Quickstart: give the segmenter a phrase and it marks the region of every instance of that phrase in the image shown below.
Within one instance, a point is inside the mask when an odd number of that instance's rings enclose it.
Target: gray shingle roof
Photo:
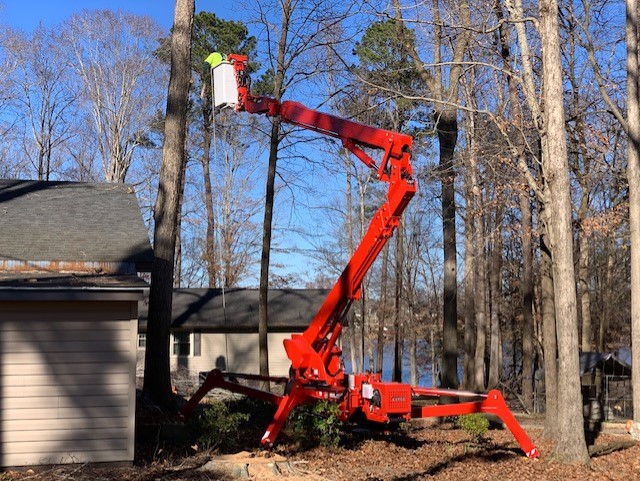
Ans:
[[[172,315],[172,328],[201,329],[205,331],[230,331],[258,332],[258,309],[259,291],[255,289],[243,289],[239,288],[227,289],[223,293],[222,289],[174,289]],[[269,329],[287,331],[291,330],[301,332],[308,326],[324,301],[329,291],[325,289],[270,289],[268,296],[268,307]],[[145,332],[148,313],[148,300],[140,303],[139,311],[140,329]]]
[[[132,185],[121,184],[0,180],[0,260],[13,261],[42,262],[60,261],[67,262],[134,262],[140,272],[149,270],[153,256],[148,234],[142,219],[141,213]]]

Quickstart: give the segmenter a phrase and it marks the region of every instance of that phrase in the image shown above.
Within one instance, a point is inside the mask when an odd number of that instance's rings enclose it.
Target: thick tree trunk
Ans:
[[[549,189],[549,228],[551,234],[556,325],[558,345],[558,378],[562,380],[558,385],[558,434],[554,451],[555,458],[563,462],[589,463],[589,457],[586,445],[583,424],[581,388],[579,373],[577,302],[573,253],[573,240],[568,160],[563,100],[563,81],[561,65],[558,17],[558,5],[556,0],[540,0],[541,37],[543,56],[543,79],[545,99],[544,119],[545,123],[546,148],[543,153],[543,166]]]
[[[458,344],[457,339],[457,263],[455,191],[454,187],[455,173],[453,162],[453,158],[457,140],[458,130],[455,110],[446,110],[436,113],[436,127],[439,141],[440,167],[440,175],[442,186],[442,207],[444,258],[444,295],[443,318],[443,348],[442,387],[449,388],[458,388],[459,384],[457,369]]]
[[[174,409],[175,403],[171,389],[169,361],[169,337],[171,321],[175,246],[175,237],[178,220],[181,179],[185,160],[185,146],[188,96],[191,72],[190,54],[191,50],[191,35],[194,12],[194,0],[176,0],[173,30],[171,40],[171,66],[167,105],[163,150],[163,159],[160,174],[159,187],[154,214],[155,219],[154,246],[155,259],[152,266],[145,368],[144,391],[156,404],[165,409]]]
[[[628,152],[627,175],[629,191],[629,205],[631,260],[631,328],[632,364],[640,367],[640,89],[639,82],[640,68],[638,62],[639,49],[638,45],[639,25],[638,4],[637,0],[626,0],[627,80],[627,114],[629,143]],[[633,369],[632,374],[634,423],[640,423],[640,369]],[[634,437],[640,438],[640,429],[634,429]]]
[[[454,184],[455,174],[453,159],[458,136],[457,110],[450,105],[458,103],[460,80],[463,74],[463,61],[467,53],[471,29],[471,17],[469,3],[465,0],[458,1],[457,8],[461,28],[457,29],[456,40],[450,65],[447,86],[443,83],[442,57],[443,23],[440,19],[440,8],[438,0],[434,0],[432,7],[434,26],[434,64],[438,66],[431,72],[420,58],[415,46],[404,37],[404,23],[402,17],[402,7],[399,0],[393,0],[395,16],[398,23],[398,35],[407,53],[411,58],[415,68],[432,96],[437,99],[434,117],[439,143],[439,162],[442,191],[443,241],[444,246],[443,339],[442,386],[448,388],[457,388],[459,384],[457,369],[457,270],[455,217],[456,213]]]

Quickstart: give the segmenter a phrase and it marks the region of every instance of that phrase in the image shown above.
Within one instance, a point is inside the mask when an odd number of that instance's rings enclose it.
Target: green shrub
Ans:
[[[474,413],[472,414],[458,416],[455,422],[455,426],[466,431],[471,436],[474,441],[479,441],[487,433],[489,426],[489,421],[482,413]]]
[[[299,406],[291,412],[287,421],[287,427],[293,437],[301,446],[306,447],[322,446],[327,447],[337,447],[343,439],[345,433],[344,424],[340,419],[340,409],[338,403],[327,401],[319,401],[315,403]]]
[[[231,412],[237,412],[246,413],[250,416],[248,421],[249,427],[264,431],[274,416],[277,406],[270,402],[247,396],[239,396],[241,397],[236,397],[228,402],[228,407]]]
[[[201,447],[218,450],[222,452],[228,452],[238,447],[241,437],[241,433],[240,429],[243,423],[249,420],[249,414],[238,412],[230,412],[227,404],[219,401],[214,401],[213,403],[205,407],[195,421],[196,440]]]

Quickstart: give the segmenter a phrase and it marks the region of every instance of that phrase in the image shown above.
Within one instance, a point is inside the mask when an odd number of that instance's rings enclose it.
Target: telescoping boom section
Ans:
[[[492,414],[500,418],[512,433],[526,455],[533,459],[540,454],[508,408],[501,393],[495,390],[481,393],[412,386],[408,384],[382,381],[378,373],[345,374],[338,339],[351,304],[361,296],[360,288],[365,275],[398,225],[403,211],[417,190],[411,164],[412,138],[407,135],[377,128],[308,108],[296,102],[251,95],[246,56],[233,54],[224,58],[216,54],[217,58],[212,65],[215,107],[231,107],[238,111],[277,117],[284,122],[339,139],[342,145],[376,173],[377,179],[388,184],[386,200],[375,214],[362,240],[308,327],[302,334],[294,334],[284,341],[284,348],[291,363],[290,378],[272,378],[234,373],[224,373],[216,369],[210,372],[200,388],[182,409],[187,418],[207,393],[215,387],[270,401],[278,407],[262,439],[263,444],[270,445],[275,442],[290,412],[299,405],[326,399],[340,404],[341,418],[345,421],[360,419],[384,425],[414,418],[451,416],[474,413]],[[242,378],[256,379],[274,382],[286,382],[285,395],[277,395],[246,386],[235,380]],[[456,402],[444,404],[436,403],[440,398],[450,398]],[[369,153],[377,152],[377,162]]]

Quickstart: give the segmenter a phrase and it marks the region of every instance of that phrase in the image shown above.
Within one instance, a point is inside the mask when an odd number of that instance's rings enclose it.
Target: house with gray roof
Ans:
[[[228,289],[174,289],[172,315],[170,364],[173,371],[183,370],[195,378],[200,373],[216,368],[230,372],[259,374],[258,319],[259,290],[255,289],[232,288]],[[282,342],[294,333],[301,333],[307,328],[330,291],[323,289],[271,289],[268,294],[268,345],[270,374],[274,376],[288,376],[290,365]],[[146,299],[140,306],[138,370],[139,375],[143,374],[148,305]]]
[[[0,354],[1,358],[0,467],[69,463],[102,462],[132,462],[134,457],[135,403],[135,365],[137,346],[138,306],[149,286],[137,274],[150,271],[153,254],[133,186],[122,184],[0,180]]]

